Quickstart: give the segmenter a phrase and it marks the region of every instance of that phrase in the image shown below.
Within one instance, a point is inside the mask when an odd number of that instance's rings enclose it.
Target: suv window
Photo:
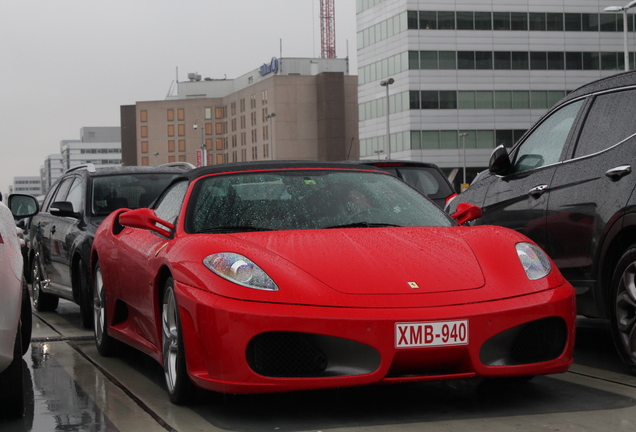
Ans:
[[[601,95],[596,97],[587,117],[585,125],[582,130],[575,152],[574,157],[579,157],[599,152],[616,144],[636,133],[636,118],[634,114],[636,110],[636,90],[629,90]]]
[[[73,211],[78,212],[82,211],[82,202],[84,195],[84,188],[82,179],[76,176],[71,186],[67,196],[65,200],[71,202],[73,206]]]
[[[555,163],[559,161],[573,124],[585,100],[579,100],[560,109],[551,115],[528,136],[518,149],[515,157],[514,168],[515,172],[523,171]]]
[[[123,208],[135,209],[142,207],[148,207],[157,196],[162,192],[165,187],[176,175],[172,173],[133,173],[135,174],[99,176],[93,178],[92,187],[92,192],[91,211],[94,216],[106,216],[116,209]]]
[[[47,200],[46,207],[47,212],[49,207],[53,202],[65,201],[69,190],[73,182],[74,177],[67,177],[61,181],[59,186],[53,193],[50,200]]]

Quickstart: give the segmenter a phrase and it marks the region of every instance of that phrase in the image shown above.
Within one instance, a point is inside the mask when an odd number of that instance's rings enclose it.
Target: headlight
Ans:
[[[203,264],[216,274],[232,282],[245,287],[262,290],[275,291],[279,289],[273,280],[259,267],[253,262],[241,254],[229,253],[216,253],[208,256],[203,260]]]
[[[531,280],[538,280],[548,275],[551,271],[551,266],[550,261],[546,254],[536,245],[528,243],[519,243],[515,245],[518,256],[527,276]]]

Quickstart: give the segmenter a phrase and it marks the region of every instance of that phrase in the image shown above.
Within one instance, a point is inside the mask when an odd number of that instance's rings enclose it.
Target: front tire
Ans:
[[[39,254],[36,254],[33,259],[32,266],[32,287],[33,305],[36,310],[41,312],[52,311],[57,308],[59,301],[59,297],[49,294],[43,292],[43,286],[44,284],[42,270]]]
[[[114,353],[116,341],[109,336],[107,325],[107,305],[100,263],[96,262],[93,278],[93,322],[96,347],[101,356],[109,356]]]
[[[89,271],[81,258],[77,265],[77,280],[79,284],[79,300],[81,325],[85,329],[90,329],[93,327],[94,319],[93,304],[94,302],[93,293],[90,286],[90,278]]]
[[[624,363],[631,369],[632,373],[636,373],[636,244],[629,247],[621,257],[615,269],[611,286],[610,313],[612,335],[619,354]]]
[[[181,329],[178,307],[174,291],[174,280],[170,278],[166,281],[163,299],[162,314],[162,348],[165,380],[171,402],[178,405],[186,403],[191,395],[192,385],[187,372],[186,360]]]

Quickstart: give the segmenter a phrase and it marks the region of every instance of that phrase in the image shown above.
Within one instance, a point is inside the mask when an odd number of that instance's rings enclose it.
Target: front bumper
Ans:
[[[225,393],[256,393],[339,387],[379,383],[491,377],[526,376],[565,372],[571,364],[575,332],[575,301],[573,289],[568,284],[552,289],[520,297],[474,304],[441,307],[395,308],[338,308],[251,302],[226,298],[177,282],[176,287],[189,375],[198,387]],[[468,331],[467,344],[417,347],[398,347],[397,323],[425,323],[467,321]]]

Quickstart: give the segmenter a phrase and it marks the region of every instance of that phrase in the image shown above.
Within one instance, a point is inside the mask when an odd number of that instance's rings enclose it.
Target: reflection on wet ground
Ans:
[[[44,321],[36,320],[41,327],[34,330],[34,340],[25,358],[28,408],[26,417],[19,421],[0,420],[0,431],[167,431],[216,430],[251,431],[275,430],[282,431],[299,431],[348,428],[359,430],[381,430],[384,425],[435,424],[447,422],[482,422],[510,417],[565,415],[574,418],[589,412],[606,413],[636,406],[633,394],[620,394],[562,379],[558,376],[537,377],[530,382],[507,385],[481,381],[453,381],[365,387],[267,395],[250,395],[234,396],[198,391],[189,408],[171,406],[165,392],[162,367],[147,356],[124,346],[114,359],[103,359],[96,354],[90,333],[79,329],[79,315],[72,306],[46,317]],[[577,365],[604,370],[626,378],[629,371],[620,361],[613,347],[608,326],[605,322],[596,320],[579,320],[576,353]],[[73,323],[77,317],[77,327],[63,336],[55,331],[57,319]],[[576,377],[578,371],[567,375]]]

